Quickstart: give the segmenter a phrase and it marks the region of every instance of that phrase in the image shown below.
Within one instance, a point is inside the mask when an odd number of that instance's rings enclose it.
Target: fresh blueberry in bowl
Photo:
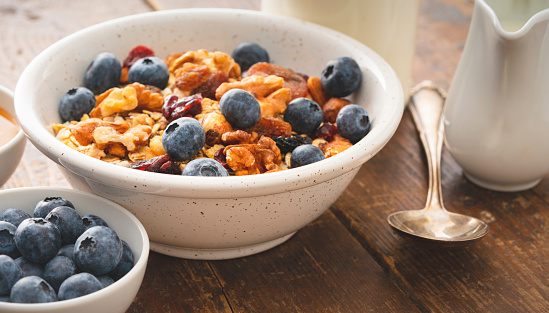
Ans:
[[[95,57],[88,67],[84,77],[84,86],[91,90],[95,95],[100,94],[109,89],[118,86],[120,80],[122,65],[115,55],[109,52],[102,52]]]
[[[261,116],[261,108],[259,103],[255,97],[248,92],[242,89],[235,89],[230,90],[223,94],[219,101],[219,108],[222,114],[231,125],[239,129],[247,129],[257,124]]]
[[[67,91],[61,98],[59,106],[59,113],[63,121],[80,120],[83,115],[88,113],[95,107],[96,103],[95,95],[93,93],[90,89],[83,87],[75,87]]]
[[[320,125],[323,119],[323,112],[319,105],[313,100],[306,98],[296,98],[289,103],[284,114],[284,120],[290,124],[293,131],[299,134],[309,134],[315,131]]]
[[[42,218],[30,218],[23,221],[16,230],[14,238],[18,249],[22,256],[33,262],[43,264],[54,258],[61,246],[61,235],[57,227],[52,223]]]
[[[170,123],[166,128],[162,136],[162,144],[164,149],[167,154],[177,161],[183,161],[191,159],[193,157],[201,150],[205,143],[205,131],[196,119],[188,117],[182,117]]]
[[[248,70],[252,65],[260,62],[264,62],[269,63],[270,59],[267,51],[260,45],[256,43],[252,42],[243,42],[235,47],[231,55],[234,60],[240,65],[242,71]]]
[[[9,208],[0,214],[0,221],[5,221],[10,223],[16,226],[16,227],[24,220],[28,218],[33,217],[31,215],[26,212],[19,209],[13,208]]]
[[[166,64],[163,60],[158,57],[153,56],[149,56],[137,60],[130,68],[128,72],[128,79],[130,83],[137,82],[141,83],[141,84],[154,86],[160,89],[164,89],[167,85],[169,78],[169,73],[168,68]]]
[[[52,286],[54,290],[58,291],[60,286],[63,282],[65,280],[73,275],[77,274],[78,272],[76,265],[72,259],[65,256],[56,256],[45,265],[44,269],[43,278]]]
[[[46,217],[45,219],[50,222],[56,225],[61,235],[62,245],[74,243],[77,238],[84,232],[86,228],[80,216],[77,211],[73,208],[66,206],[59,206],[51,211]]]
[[[228,171],[224,168],[222,164],[217,161],[213,159],[207,158],[199,158],[191,161],[186,165],[182,171],[182,175],[187,176],[195,176],[214,177],[229,176]]]
[[[28,276],[23,278],[22,278],[14,284],[11,290],[10,297],[10,301],[16,303],[44,303],[57,301],[57,296],[54,289],[43,278],[36,276]]]
[[[115,231],[110,228],[103,226],[96,226],[86,230],[75,242],[74,251],[74,260],[79,269],[94,275],[101,275],[106,274],[113,270],[121,260],[123,252],[123,244]]]
[[[301,145],[295,148],[292,152],[290,158],[291,167],[294,168],[314,163],[326,159],[321,149],[315,145],[309,144],[304,144],[306,145]]]
[[[22,272],[18,265],[17,265],[12,258],[6,255],[0,255],[0,295],[9,295],[10,291],[15,283],[23,276]]]
[[[332,97],[336,97],[340,98],[345,97],[357,90],[361,82],[362,74],[360,67],[354,59],[347,57],[340,57],[329,61],[326,65],[321,74],[321,81],[322,87],[325,93]]]
[[[33,217],[39,217],[44,218],[54,209],[59,206],[66,206],[74,208],[74,205],[68,200],[61,197],[53,196],[51,197],[47,197],[37,203],[34,209],[33,213]]]
[[[81,272],[83,273],[76,274],[66,279],[61,285],[59,289],[58,296],[59,300],[66,300],[75,298],[83,296],[94,292],[102,289],[103,287],[102,283],[93,275],[86,272]]]
[[[82,221],[86,229],[90,228],[94,226],[104,226],[109,227],[109,226],[105,220],[99,216],[92,214],[87,214],[83,216],[82,217]]]
[[[134,261],[133,254],[131,248],[127,242],[123,240],[121,240],[123,246],[123,250],[122,257],[116,267],[106,275],[101,275],[97,277],[103,283],[102,279],[99,277],[105,276],[109,277],[113,279],[113,281],[117,281],[125,275],[132,269],[134,265]]]
[[[357,142],[367,135],[371,129],[371,125],[369,116],[365,109],[358,105],[354,104],[350,104],[342,108],[339,112],[336,119],[336,124],[340,134],[345,138],[349,139],[353,144]]]
[[[13,260],[19,266],[22,271],[23,277],[30,276],[34,276],[43,277],[44,269],[44,264],[40,264],[32,262],[21,256]]]
[[[17,227],[9,222],[0,221],[0,254],[7,255],[15,259],[19,256],[19,252],[17,249],[14,237]]]

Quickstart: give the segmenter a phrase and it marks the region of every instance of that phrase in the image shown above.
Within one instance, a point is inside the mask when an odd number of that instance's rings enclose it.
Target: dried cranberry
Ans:
[[[130,68],[133,63],[139,59],[144,58],[142,57],[154,56],[154,51],[147,47],[142,45],[138,45],[131,50],[126,58],[123,63],[123,67]]]
[[[130,168],[146,171],[167,174],[174,174],[178,175],[182,173],[179,166],[173,159],[173,158],[168,155],[163,155],[147,160],[137,161],[130,165]]]
[[[277,136],[279,137],[272,137],[273,140],[282,153],[286,153],[291,152],[297,147],[304,144],[310,144],[312,143],[312,139],[306,136],[298,136],[294,135],[290,137]]]
[[[164,103],[162,108],[162,112],[165,118],[170,122],[177,119],[181,117],[193,117],[198,114],[202,112],[202,107],[201,103],[203,98],[201,94],[197,94],[179,99],[176,95],[169,95],[164,99]]]
[[[217,150],[214,155],[214,160],[215,160],[222,164],[223,166],[224,167],[229,170],[231,169],[228,165],[226,159],[226,157],[224,153],[224,148],[220,148],[222,149]]]
[[[329,122],[326,122],[319,128],[313,133],[310,136],[313,140],[319,138],[323,138],[327,140],[328,141],[332,141],[333,137],[337,132],[337,127],[336,125]]]
[[[223,83],[228,81],[227,77],[222,71],[218,71],[209,76],[207,81],[192,91],[192,94],[196,94],[200,93],[205,98],[216,99],[215,94],[217,88]]]

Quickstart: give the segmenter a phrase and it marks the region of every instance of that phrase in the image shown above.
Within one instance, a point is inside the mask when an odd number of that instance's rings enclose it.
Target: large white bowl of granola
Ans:
[[[148,233],[153,251],[177,257],[201,259],[227,259],[254,254],[281,244],[328,209],[342,193],[364,163],[381,150],[396,130],[404,109],[402,88],[396,74],[383,59],[366,46],[342,34],[317,25],[294,19],[253,11],[218,9],[186,9],[134,15],[106,22],[80,31],[57,42],[38,55],[23,72],[15,90],[16,114],[26,135],[38,149],[57,164],[73,188],[93,193],[118,203],[135,215],[143,224]],[[90,65],[103,52],[109,52],[107,58],[120,60],[115,71],[114,86],[98,86],[86,75],[108,63]],[[264,59],[248,68],[233,51],[243,42],[253,43],[268,52],[268,63]],[[196,159],[213,161],[228,177],[200,177],[186,165]],[[359,81],[351,94],[336,94],[324,80],[335,71],[343,72],[343,85]],[[137,77],[150,77],[134,69],[138,63],[168,71],[168,78],[144,82]],[[74,101],[81,104],[60,110],[63,96],[81,94],[76,88],[83,86],[93,90],[93,96]],[[333,66],[328,63],[342,58],[353,60],[361,75],[358,79],[350,74],[347,64]],[[357,116],[361,116],[359,132],[367,126],[368,130],[356,139],[354,126],[343,127]],[[342,107],[354,107],[338,123]],[[320,108],[321,119],[319,123],[309,121]],[[244,102],[253,109],[237,111]],[[100,85],[108,79],[94,79]]]

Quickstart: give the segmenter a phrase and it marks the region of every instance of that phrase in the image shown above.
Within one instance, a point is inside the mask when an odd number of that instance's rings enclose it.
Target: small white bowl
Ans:
[[[39,304],[25,304],[0,302],[0,312],[61,313],[69,313],[126,312],[138,292],[145,273],[149,252],[149,239],[144,227],[137,218],[119,205],[98,196],[75,190],[60,188],[36,187],[25,187],[0,191],[1,210],[12,208],[20,209],[32,215],[35,205],[46,197],[57,196],[65,198],[72,202],[80,215],[94,214],[103,218],[112,229],[116,231],[120,238],[126,241],[131,247],[134,258],[134,267],[123,277],[114,283],[98,291],[88,295],[68,300]]]
[[[185,9],[148,13],[125,17],[96,25],[73,34],[50,46],[31,62],[21,76],[16,88],[15,97],[17,115],[27,136],[41,152],[58,164],[73,188],[94,193],[123,205],[143,223],[150,237],[152,250],[177,257],[201,259],[224,259],[245,256],[269,249],[287,240],[297,231],[318,217],[334,203],[357,173],[362,165],[380,151],[393,135],[401,120],[404,107],[402,87],[394,71],[382,58],[360,42],[333,30],[299,20],[255,11],[220,9]],[[145,45],[153,49],[158,57],[167,57],[170,53],[201,49],[224,51],[230,53],[242,41],[257,42],[269,52],[271,63],[292,69],[297,72],[319,77],[328,60],[344,56],[355,58],[363,73],[362,83],[351,100],[364,107],[371,117],[372,127],[370,133],[348,150],[322,161],[290,170],[258,175],[223,177],[193,177],[145,172],[114,165],[87,156],[65,145],[53,135],[51,125],[60,122],[58,107],[61,96],[69,89],[82,84],[85,71],[93,58],[100,52],[111,51],[122,61],[135,45]]]
[[[2,160],[2,164],[0,167],[0,186],[2,186],[11,176],[19,164],[26,145],[26,137],[21,129],[12,139],[5,144],[0,146],[0,160]],[[14,119],[16,118],[14,106],[13,92],[4,86],[0,86],[0,107],[13,117]]]

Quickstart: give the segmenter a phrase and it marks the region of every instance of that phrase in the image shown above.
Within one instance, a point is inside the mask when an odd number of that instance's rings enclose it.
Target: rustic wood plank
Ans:
[[[391,281],[388,276],[382,269],[349,233],[336,220],[333,214],[329,211],[300,231],[287,242],[276,248],[254,256],[228,261],[209,262],[220,280],[234,312],[414,312],[418,311],[411,302]]]

